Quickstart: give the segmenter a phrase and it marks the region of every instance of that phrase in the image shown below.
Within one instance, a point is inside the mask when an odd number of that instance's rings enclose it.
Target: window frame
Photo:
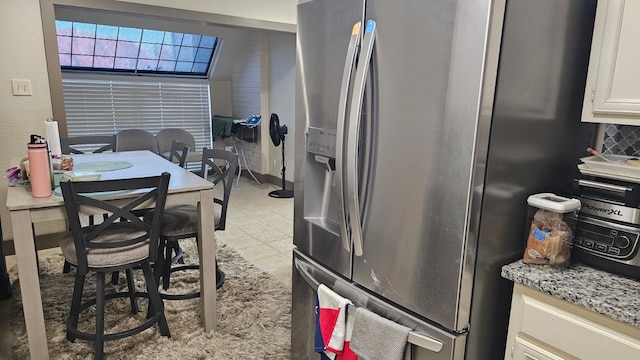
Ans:
[[[49,79],[49,92],[51,99],[53,116],[58,122],[61,136],[67,136],[66,117],[62,85],[62,73],[58,56],[57,40],[55,23],[57,11],[68,9],[95,13],[97,18],[102,18],[111,14],[124,15],[141,19],[151,19],[155,21],[169,21],[199,27],[221,27],[238,28],[246,30],[256,29],[296,34],[296,25],[269,20],[253,19],[216,13],[212,13],[178,8],[168,8],[160,6],[118,1],[61,0],[40,0],[40,5],[45,54]],[[60,20],[75,20],[71,18],[60,18]],[[92,18],[83,14],[82,19]],[[219,43],[218,48],[223,46]],[[218,61],[217,56],[214,61]]]
[[[65,107],[68,111],[67,136],[98,135],[110,135],[127,128],[137,128],[146,130],[154,134],[164,128],[179,128],[189,131],[194,137],[197,148],[192,151],[198,151],[205,147],[211,148],[213,144],[211,133],[211,119],[210,88],[208,80],[159,77],[140,77],[72,72],[63,72],[63,89],[65,101]],[[144,106],[145,94],[152,95],[154,104],[158,100],[158,106]],[[96,97],[91,94],[92,89],[100,90],[100,96]],[[198,106],[198,96],[201,104],[206,100],[207,107]],[[86,103],[96,101],[89,106],[90,111],[86,110]],[[93,110],[103,100],[104,105]],[[143,126],[139,122],[141,118],[145,120]],[[91,117],[96,120],[92,125]],[[126,92],[135,88],[130,94]]]
[[[217,36],[186,32],[136,26],[113,25],[106,21],[101,22],[55,19],[59,58],[62,71],[82,71],[147,76],[180,76],[190,78],[209,78],[215,67],[215,61],[222,43],[221,38]],[[112,44],[111,54],[99,53],[103,48],[98,46],[99,42]],[[92,64],[83,66],[75,64],[76,58],[84,57],[86,62],[90,58]],[[151,61],[155,62],[155,69],[143,69],[138,65]],[[145,56],[143,50],[148,47],[157,48],[157,54]],[[111,59],[111,65],[96,65],[99,59]],[[198,64],[207,64],[205,71],[196,71],[192,69]],[[173,70],[162,69],[160,63],[173,63]],[[207,62],[199,61],[200,51],[204,51],[208,58]],[[191,71],[183,71],[179,69],[180,64],[190,64]],[[166,49],[178,52],[173,55],[173,59],[167,59]],[[185,44],[183,39],[197,39],[198,44]],[[132,67],[127,67],[117,64],[123,61],[135,63]],[[158,35],[162,32],[162,39],[148,39],[149,34]],[[127,38],[127,33],[132,34],[138,33],[137,38]],[[105,29],[109,29],[109,37],[100,33]],[[212,44],[203,45],[204,38],[209,40]],[[76,49],[81,43],[85,48]],[[175,38],[179,38],[179,43],[175,43]],[[192,49],[193,53],[189,53],[186,49]],[[134,55],[130,50],[136,50]],[[61,44],[68,44],[61,48]],[[59,28],[58,25],[66,25]],[[66,58],[64,62],[60,59]]]

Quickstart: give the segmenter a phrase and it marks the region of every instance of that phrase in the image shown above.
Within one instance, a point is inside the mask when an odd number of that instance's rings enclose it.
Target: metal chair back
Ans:
[[[163,154],[171,150],[171,146],[173,141],[177,141],[181,142],[186,143],[191,151],[195,151],[196,149],[195,140],[192,134],[184,129],[174,128],[164,128],[159,131],[156,135],[159,153]]]
[[[168,158],[169,161],[175,162],[179,164],[179,166],[185,168],[186,164],[187,156],[189,151],[189,147],[186,143],[174,140],[172,143]]]
[[[155,153],[158,153],[158,144],[155,135],[145,130],[139,129],[126,129],[118,132],[115,136],[116,139],[115,144],[115,151],[119,152],[124,151],[149,150]]]
[[[215,184],[222,182],[223,188],[222,197],[218,197],[214,198],[214,202],[222,206],[219,222],[214,230],[225,230],[227,210],[234,178],[238,167],[238,155],[232,152],[220,149],[210,149],[204,148],[203,153],[200,175],[204,178],[210,180]]]
[[[62,138],[60,140],[62,153],[66,154],[102,153],[109,150],[114,151],[115,147],[115,135],[92,135],[90,136],[81,136]]]
[[[77,255],[78,271],[85,273],[89,270],[87,260],[87,248],[114,248],[131,246],[141,242],[149,241],[149,259],[152,263],[157,260],[157,252],[161,222],[161,215],[157,218],[150,224],[145,223],[134,210],[139,207],[143,207],[147,204],[154,204],[153,208],[156,213],[162,215],[168,191],[170,174],[166,172],[159,176],[140,178],[81,182],[67,181],[61,181],[60,185],[64,199],[67,216]],[[122,221],[139,230],[141,234],[134,239],[129,239],[122,241],[111,241],[107,243],[94,241],[106,231]],[[136,191],[144,188],[144,192],[124,204],[116,204],[100,199],[101,194],[124,191]],[[81,223],[82,214],[81,208],[86,208],[86,211],[109,214],[102,223],[83,227]]]

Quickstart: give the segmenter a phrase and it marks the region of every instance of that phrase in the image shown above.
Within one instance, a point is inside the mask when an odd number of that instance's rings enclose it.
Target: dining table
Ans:
[[[216,331],[216,284],[215,263],[216,245],[212,223],[214,218],[213,183],[175,164],[152,152],[145,150],[141,151],[111,152],[72,155],[74,170],[82,169],[99,172],[101,180],[107,180],[154,176],[167,172],[171,174],[166,206],[181,204],[198,204],[198,223],[199,261],[200,267],[200,306],[201,324],[206,331]],[[8,187],[6,206],[9,212],[12,226],[15,253],[30,354],[32,359],[49,359],[48,350],[37,260],[37,254],[32,227],[34,223],[66,219],[63,199],[57,187],[51,196],[43,198],[33,197],[28,186]],[[115,202],[135,196],[135,192],[116,192],[100,199]]]

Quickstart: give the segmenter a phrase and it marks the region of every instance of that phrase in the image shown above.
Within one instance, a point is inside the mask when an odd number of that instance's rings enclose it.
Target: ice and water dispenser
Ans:
[[[336,131],[314,127],[308,127],[305,183],[304,216],[306,220],[338,236],[340,232],[339,227],[340,221],[340,201],[335,179],[336,139]]]

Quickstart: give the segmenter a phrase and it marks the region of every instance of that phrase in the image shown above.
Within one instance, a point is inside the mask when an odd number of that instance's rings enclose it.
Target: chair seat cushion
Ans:
[[[166,237],[180,236],[183,235],[194,234],[198,232],[197,223],[198,218],[197,213],[197,206],[193,205],[178,205],[165,208],[163,215],[161,227],[161,236]],[[218,204],[214,204],[214,215],[215,227],[219,224],[221,213],[221,206]],[[153,211],[149,211],[144,217],[144,221],[150,224],[153,218]]]
[[[115,248],[87,248],[87,259],[89,268],[104,268],[115,267],[138,262],[146,259],[149,255],[149,240],[128,246]],[[93,242],[98,243],[102,243],[117,242],[136,238],[145,234],[145,232],[133,227],[129,223],[124,222],[120,223],[115,223],[99,235]],[[76,251],[71,232],[65,233],[60,241],[60,245],[63,255],[67,261],[74,265],[78,264]],[[90,226],[82,229],[83,233],[88,233],[96,226]]]

